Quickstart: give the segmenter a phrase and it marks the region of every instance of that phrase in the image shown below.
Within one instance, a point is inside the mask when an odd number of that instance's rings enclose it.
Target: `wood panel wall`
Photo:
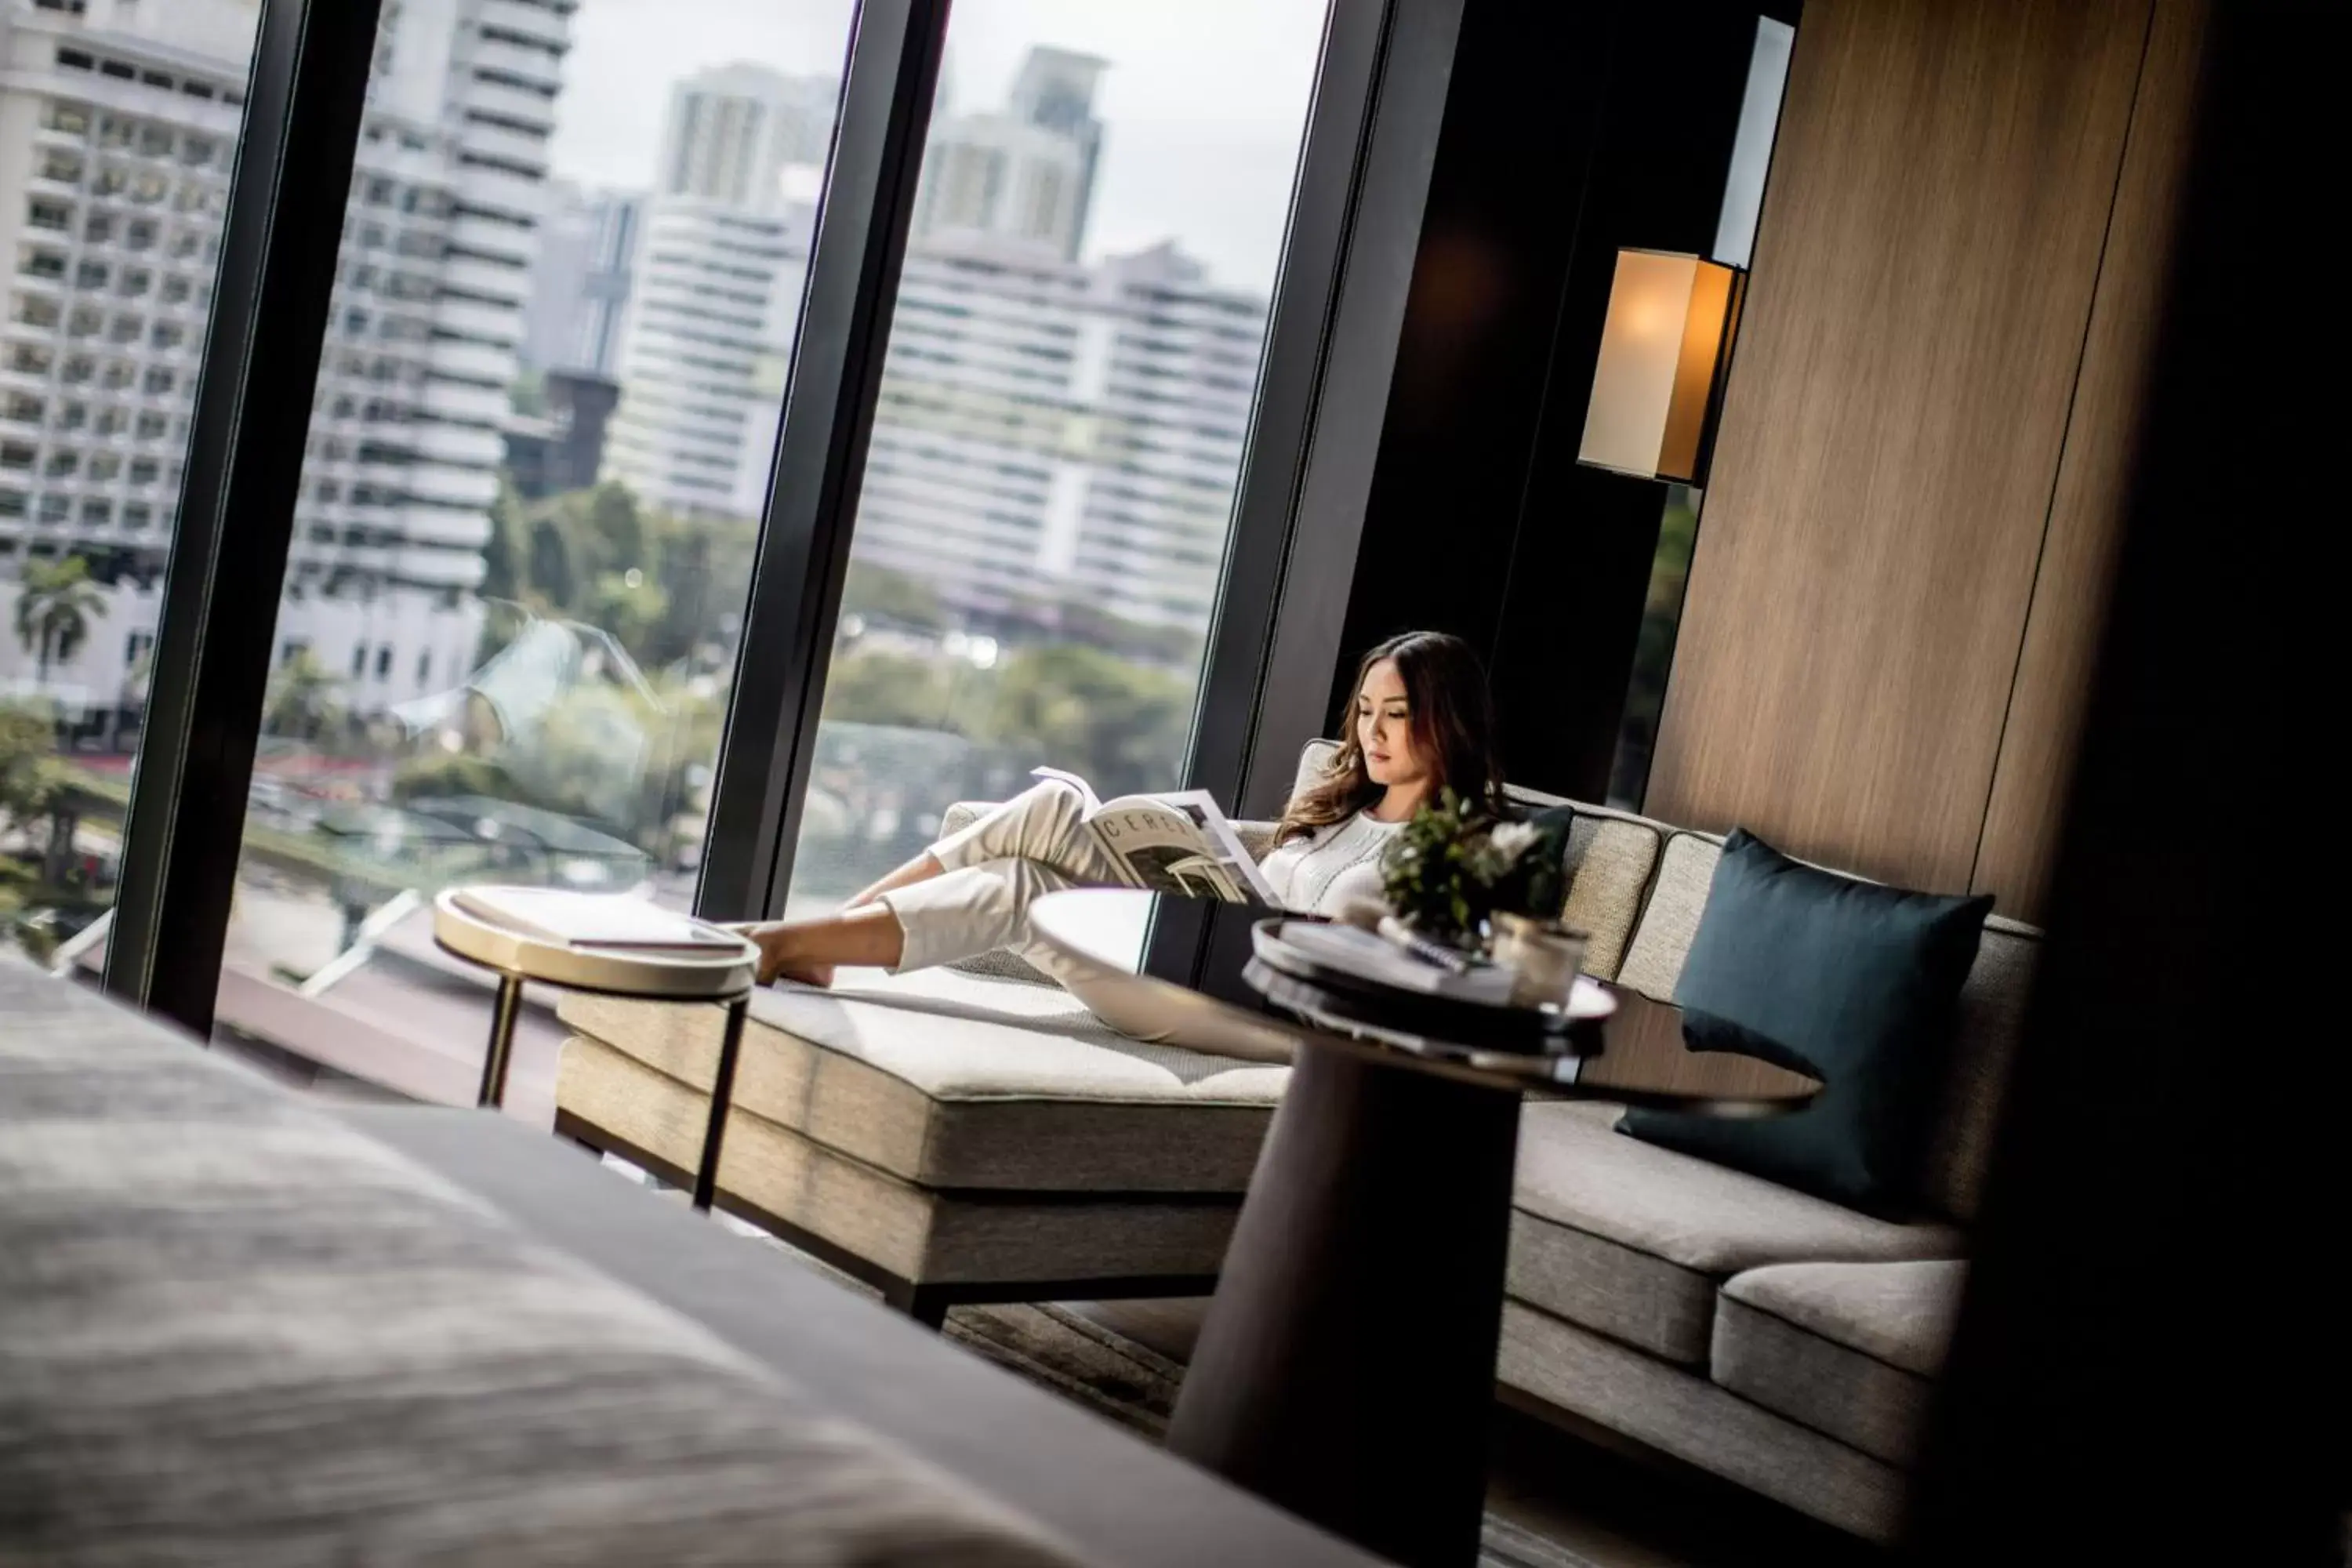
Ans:
[[[2039,921],[2105,615],[2106,591],[2125,508],[2144,386],[2160,312],[2182,171],[2187,161],[2207,12],[2203,0],[2158,0],[2070,420],[1971,887],[1995,892],[2005,910]]]
[[[2008,774],[1999,847],[1981,868],[2008,910],[2032,917],[2053,794],[2066,752],[2023,737],[2026,726],[2071,725],[2097,606],[2080,604],[2102,571],[2123,465],[2110,451],[2132,420],[2139,349],[2159,286],[2161,226],[2126,213],[2119,248],[2109,235],[2158,13],[2175,0],[1809,0],[1801,26],[1645,809],[1665,818],[1719,829],[1742,824],[1798,854],[1910,885],[1955,891],[1974,886],[1997,776]],[[2054,505],[2062,507],[2063,542],[2042,578]],[[2021,668],[2034,686],[2006,746]],[[2161,201],[2163,180],[2147,173],[2148,205]]]

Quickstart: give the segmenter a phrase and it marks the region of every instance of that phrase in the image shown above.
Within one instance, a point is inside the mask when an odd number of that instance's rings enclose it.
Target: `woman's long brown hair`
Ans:
[[[1372,781],[1363,762],[1355,710],[1368,675],[1381,660],[1393,660],[1407,692],[1414,751],[1433,760],[1437,774],[1432,793],[1446,787],[1490,816],[1503,815],[1502,774],[1495,747],[1491,699],[1481,662],[1465,641],[1447,633],[1412,632],[1390,638],[1365,653],[1339,720],[1339,747],[1319,777],[1291,798],[1278,828],[1277,842],[1286,842],[1351,818],[1381,799],[1384,787]]]

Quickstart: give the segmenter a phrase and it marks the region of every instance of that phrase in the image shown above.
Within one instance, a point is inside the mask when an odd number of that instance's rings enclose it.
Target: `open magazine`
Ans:
[[[1196,790],[1123,796],[1102,803],[1086,779],[1059,770],[1042,767],[1034,770],[1035,776],[1058,780],[1078,790],[1086,805],[1084,823],[1130,885],[1157,892],[1280,909],[1283,905],[1229,821],[1208,792]]]

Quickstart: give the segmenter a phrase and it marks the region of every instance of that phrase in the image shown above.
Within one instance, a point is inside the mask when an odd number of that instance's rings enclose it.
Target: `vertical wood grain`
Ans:
[[[2161,312],[2177,202],[2189,148],[2207,10],[2205,0],[2157,0],[2054,496],[1974,872],[1973,889],[1996,893],[2003,912],[2038,923],[2101,630],[2148,363]]]
[[[2148,25],[2150,0],[1809,0],[1796,50],[1646,808],[1656,816],[1710,828],[1742,824],[1797,853],[1911,885],[1957,890],[1969,884],[2058,466]]]

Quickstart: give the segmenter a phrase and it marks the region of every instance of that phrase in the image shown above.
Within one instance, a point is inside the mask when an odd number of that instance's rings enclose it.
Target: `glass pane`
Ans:
[[[1102,796],[1180,784],[1324,20],[1322,0],[1136,0],[1099,6],[1033,0],[958,0],[897,310],[794,870],[790,913],[821,911],[924,848],[952,801],[1003,799],[1040,763],[1084,774]]]
[[[43,960],[97,967],[115,889],[121,825],[142,723],[163,572],[177,519],[179,489],[257,21],[258,0],[171,0],[162,6],[121,0],[37,0],[0,9],[0,256],[7,268],[0,325],[0,942]]]
[[[1669,677],[1697,526],[1702,492],[1685,484],[1665,485],[1661,525],[1629,680],[1608,792],[1608,804],[1614,808],[1638,811],[1645,787]]]
[[[717,0],[448,0],[387,7],[343,234],[340,274],[310,432],[217,1012],[220,1028],[415,1095],[469,1098],[488,1028],[488,980],[433,947],[429,900],[451,883],[496,880],[690,900],[806,252],[848,35],[850,0],[753,6]],[[514,1069],[518,1102],[545,1095],[557,1026],[537,1008],[526,1014]]]

